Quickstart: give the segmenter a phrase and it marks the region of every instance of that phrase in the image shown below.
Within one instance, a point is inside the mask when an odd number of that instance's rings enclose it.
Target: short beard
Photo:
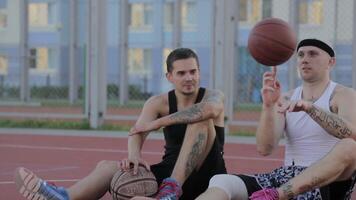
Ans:
[[[192,92],[182,92],[182,94],[186,96],[190,96],[194,95],[195,92],[194,91]]]

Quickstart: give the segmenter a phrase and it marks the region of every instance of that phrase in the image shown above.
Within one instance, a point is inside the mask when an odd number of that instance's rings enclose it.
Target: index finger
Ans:
[[[272,66],[272,71],[271,69],[273,76],[274,77],[275,77],[277,73],[277,67],[276,66]]]

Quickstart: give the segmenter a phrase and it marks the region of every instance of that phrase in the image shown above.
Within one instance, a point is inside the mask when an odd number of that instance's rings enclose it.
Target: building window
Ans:
[[[164,5],[164,26],[170,28],[173,26],[174,14],[174,3],[172,2],[166,2]]]
[[[29,13],[29,25],[32,26],[38,26],[36,27],[46,26],[48,25],[49,11],[48,4],[46,3],[31,3],[28,5]]]
[[[52,1],[48,3],[29,3],[28,8],[28,13],[29,11],[28,17],[29,25],[33,27],[43,27],[57,23],[56,22],[56,5],[55,1]]]
[[[272,1],[270,0],[240,0],[239,3],[239,21],[244,22],[251,23],[255,23],[265,18],[271,17],[272,13]]]
[[[304,24],[319,25],[323,23],[323,1],[321,0],[302,0],[299,5],[299,20],[300,24]]]
[[[153,7],[151,4],[145,3],[132,3],[134,4],[130,4],[130,29],[137,30],[148,30],[152,29],[153,21]]]
[[[129,49],[128,61],[129,65],[129,74],[136,75],[146,76],[150,74],[151,70],[152,60],[152,52],[150,49],[132,48],[133,49]]]
[[[51,68],[50,65],[50,58],[52,53],[48,48],[42,47],[38,47],[40,48],[34,48],[30,49],[30,69],[34,69],[37,71],[46,71]]]
[[[8,71],[8,60],[7,56],[1,55],[0,56],[0,75],[7,75]]]
[[[196,2],[194,1],[189,1],[187,0],[182,2],[182,17],[181,15],[182,24],[183,28],[195,28],[195,27],[197,23],[197,18],[196,14],[197,14]]]
[[[8,17],[7,8],[7,0],[0,0],[0,28],[4,28],[7,27],[7,15]]]
[[[7,27],[7,15],[4,11],[0,10],[0,28],[3,28]]]

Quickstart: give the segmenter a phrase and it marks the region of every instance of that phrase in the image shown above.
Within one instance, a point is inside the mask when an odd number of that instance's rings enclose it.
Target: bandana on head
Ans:
[[[329,45],[322,41],[317,39],[305,39],[301,41],[300,42],[297,47],[297,51],[298,51],[300,47],[307,46],[312,46],[317,47],[323,50],[328,53],[331,57],[333,57],[335,56],[335,52],[334,51]]]

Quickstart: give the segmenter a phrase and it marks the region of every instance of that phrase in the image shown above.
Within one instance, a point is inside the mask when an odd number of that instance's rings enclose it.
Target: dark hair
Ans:
[[[171,72],[173,69],[173,63],[174,61],[182,59],[195,58],[196,61],[199,68],[199,62],[197,54],[192,50],[188,48],[178,48],[174,50],[168,55],[168,56],[166,60],[167,70],[167,72]]]

